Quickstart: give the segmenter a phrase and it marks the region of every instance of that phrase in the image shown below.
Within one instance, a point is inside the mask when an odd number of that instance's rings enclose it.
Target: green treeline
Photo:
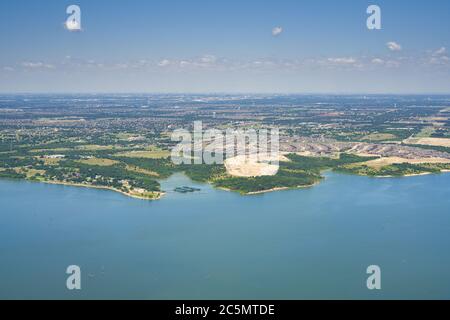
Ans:
[[[11,169],[7,169],[3,171],[0,171],[0,178],[13,179],[25,179],[26,177],[26,175],[24,174],[18,173],[15,171]]]

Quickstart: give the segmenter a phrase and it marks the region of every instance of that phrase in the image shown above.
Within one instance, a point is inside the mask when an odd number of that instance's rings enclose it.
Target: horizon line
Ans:
[[[418,92],[414,93],[402,92],[378,92],[374,93],[364,92],[244,92],[222,91],[213,92],[215,91],[207,92],[179,92],[175,91],[167,92],[141,92],[137,91],[123,92],[117,92],[100,91],[96,92],[92,91],[83,91],[71,92],[59,91],[51,92],[41,91],[37,92],[31,91],[3,92],[0,91],[0,95],[55,95],[59,94],[64,95],[282,95],[286,96],[291,95],[323,95],[325,96],[330,95],[353,96],[357,95],[368,96],[393,95],[393,96],[408,95],[424,96],[429,95],[450,95],[450,92]]]

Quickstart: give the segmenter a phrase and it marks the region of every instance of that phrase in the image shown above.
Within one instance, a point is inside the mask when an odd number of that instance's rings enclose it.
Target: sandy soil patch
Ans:
[[[448,118],[446,117],[432,116],[434,117],[422,117],[418,119],[422,121],[435,122],[440,122],[444,121],[444,122],[448,120]]]
[[[38,170],[34,169],[30,169],[25,172],[25,173],[28,179],[29,178],[33,177],[37,175],[39,175],[37,174],[43,175],[45,174],[45,170]]]
[[[364,162],[363,164],[373,168],[379,168],[390,165],[395,164],[407,163],[412,164],[436,163],[450,163],[450,159],[440,158],[427,158],[413,159],[409,159],[398,157],[384,157],[386,158],[381,158]]]
[[[83,164],[91,165],[96,166],[112,166],[120,162],[113,160],[109,159],[95,158],[95,157],[93,158],[85,159],[77,161]]]
[[[373,133],[363,137],[363,140],[377,141],[390,140],[398,138],[395,135],[387,133]]]
[[[127,164],[126,169],[130,171],[147,175],[155,177],[159,177],[159,174],[150,170],[144,169],[137,166],[132,165],[128,165]]]
[[[225,159],[225,167],[228,173],[233,176],[242,177],[272,176],[277,174],[279,167],[278,161],[288,161],[290,160],[283,155],[272,155],[265,154],[261,155],[242,155],[231,158]]]
[[[43,160],[45,165],[50,166],[54,166],[59,164],[59,162],[63,159],[55,158],[44,158]]]
[[[404,143],[411,144],[424,145],[437,146],[446,147],[450,147],[450,138],[409,138],[404,141]]]

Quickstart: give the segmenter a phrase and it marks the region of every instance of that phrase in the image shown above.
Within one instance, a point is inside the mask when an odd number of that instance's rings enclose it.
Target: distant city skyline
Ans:
[[[15,0],[0,2],[0,39],[2,43],[0,54],[0,93],[9,93],[262,93],[419,94],[450,94],[450,1],[438,0],[431,2],[422,0],[374,1],[356,0],[339,2],[330,0],[280,1],[244,1],[168,0],[162,1],[122,0],[38,1]],[[63,26],[67,18],[66,7],[74,4],[80,6],[82,32],[70,32]],[[378,5],[381,9],[382,30],[368,30],[366,25],[368,5]]]

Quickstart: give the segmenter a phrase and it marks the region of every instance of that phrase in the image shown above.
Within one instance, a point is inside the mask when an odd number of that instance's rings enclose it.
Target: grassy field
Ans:
[[[393,134],[387,133],[373,133],[365,136],[364,136],[362,140],[369,141],[380,141],[393,140],[399,138]]]
[[[422,129],[415,137],[418,138],[426,138],[431,137],[434,132],[435,134],[436,129],[434,128],[436,127],[430,126]]]
[[[141,174],[142,174],[155,177],[159,177],[160,175],[156,172],[142,168],[137,166],[131,165],[126,165],[126,170]]]
[[[54,166],[58,165],[61,160],[62,159],[54,158],[46,158],[43,160],[45,165],[50,166]]]
[[[130,158],[136,158],[155,159],[161,159],[166,158],[170,156],[170,152],[166,150],[163,150],[155,147],[151,147],[147,150],[133,151],[124,152],[115,154],[115,156],[125,157]]]
[[[120,162],[114,160],[108,159],[97,158],[93,157],[95,158],[83,159],[78,161],[78,162],[89,165],[98,166],[111,166],[116,164]]]
[[[38,153],[53,152],[58,152],[60,153],[72,150],[68,148],[50,148],[48,149],[33,149],[28,152],[34,153]]]
[[[77,146],[76,148],[77,150],[90,151],[97,151],[112,150],[116,149],[116,147],[112,145],[84,145],[80,146]]]

